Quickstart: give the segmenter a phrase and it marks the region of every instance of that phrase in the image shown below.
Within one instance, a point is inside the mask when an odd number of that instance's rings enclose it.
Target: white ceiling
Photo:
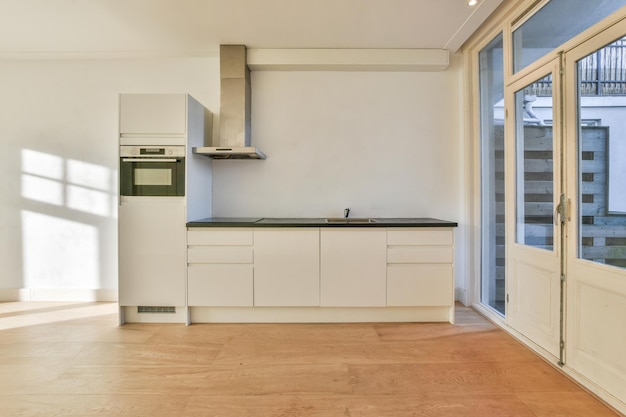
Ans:
[[[220,44],[244,44],[251,48],[438,48],[456,51],[470,35],[503,0],[480,0],[478,6],[470,7],[465,0],[0,0],[0,58],[86,54],[93,55],[216,55]]]

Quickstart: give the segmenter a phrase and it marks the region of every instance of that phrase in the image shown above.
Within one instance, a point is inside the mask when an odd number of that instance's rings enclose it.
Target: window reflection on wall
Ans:
[[[77,160],[64,158],[53,154],[27,149],[21,151],[21,197],[31,202],[21,211],[22,233],[22,250],[25,288],[100,288],[100,238],[97,223],[99,219],[115,217],[117,200],[114,193],[116,181],[112,170],[102,166]]]
[[[115,182],[112,171],[105,167],[77,160],[67,159],[47,153],[25,149],[22,152],[22,197],[33,200],[58,206],[65,206],[71,209],[100,216],[111,217],[116,214],[114,197],[112,192]]]
[[[21,218],[22,222],[24,279],[24,288],[99,288],[99,242],[98,229],[94,226],[49,215],[26,210],[22,210]]]

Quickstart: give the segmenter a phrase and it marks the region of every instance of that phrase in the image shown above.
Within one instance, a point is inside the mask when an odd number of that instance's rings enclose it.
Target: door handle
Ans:
[[[561,194],[560,201],[555,210],[554,219],[554,223],[556,226],[560,222],[561,225],[564,225],[567,221],[571,220],[570,211],[571,203],[571,199],[566,199],[564,194]]]
[[[148,159],[136,158],[125,158],[121,160],[123,161],[121,162],[148,162],[152,163],[161,162],[177,162],[177,160],[175,159],[160,159],[152,158]]]

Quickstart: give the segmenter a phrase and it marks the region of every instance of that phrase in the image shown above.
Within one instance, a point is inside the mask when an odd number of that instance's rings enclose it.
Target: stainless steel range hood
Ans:
[[[247,65],[247,51],[245,45],[220,45],[220,52],[220,122],[218,143],[214,146],[193,148],[194,153],[205,155],[214,159],[266,159],[265,155],[259,150],[250,144],[250,90],[250,71]]]

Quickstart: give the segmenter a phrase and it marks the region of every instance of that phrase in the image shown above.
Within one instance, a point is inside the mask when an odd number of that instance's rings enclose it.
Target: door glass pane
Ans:
[[[504,177],[504,142],[503,119],[504,76],[503,69],[503,46],[501,34],[479,53],[480,86],[481,174],[481,221],[482,227],[481,302],[502,314],[505,314],[505,242]]]
[[[553,135],[552,122],[553,118],[552,77],[549,75],[544,78],[533,83],[515,93],[516,115],[516,242],[522,244],[548,250],[553,250],[554,228],[553,216],[554,208],[554,186]]]
[[[517,72],[606,17],[626,4],[626,0],[551,0],[513,32],[513,62],[514,72]]]
[[[577,62],[578,90],[578,223],[579,230],[578,257],[603,264],[626,268],[626,38],[622,38],[582,59]]]

